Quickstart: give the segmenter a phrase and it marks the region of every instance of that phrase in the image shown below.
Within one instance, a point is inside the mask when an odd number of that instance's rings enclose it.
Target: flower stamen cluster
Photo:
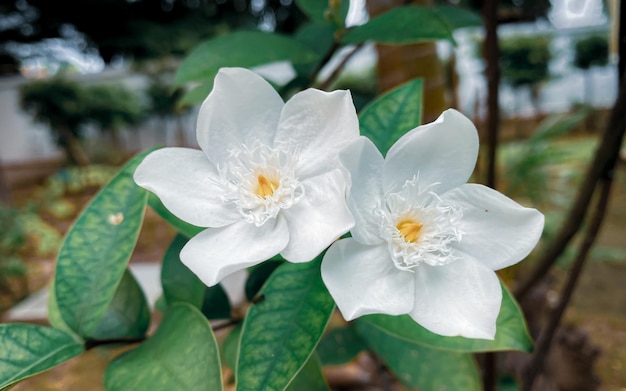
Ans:
[[[272,148],[255,140],[248,145],[243,145],[239,148],[229,150],[230,157],[228,161],[217,168],[224,188],[223,202],[233,202],[241,216],[249,223],[261,226],[271,219],[276,218],[281,209],[288,209],[297,204],[304,195],[304,188],[296,177],[295,171],[298,155],[296,150],[285,146]]]
[[[401,270],[412,271],[422,263],[434,266],[443,265],[453,262],[456,258],[452,244],[461,240],[462,236],[460,224],[463,214],[461,208],[454,203],[440,198],[432,189],[439,184],[435,183],[420,189],[418,176],[411,180],[406,182],[400,191],[385,195],[378,209],[375,213],[381,217],[380,232],[380,237],[387,242],[394,265]]]

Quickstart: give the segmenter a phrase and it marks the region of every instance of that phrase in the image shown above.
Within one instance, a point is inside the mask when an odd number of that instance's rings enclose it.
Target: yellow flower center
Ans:
[[[256,193],[259,197],[264,198],[273,196],[274,192],[278,187],[278,184],[276,180],[270,179],[260,173],[257,178],[257,186]]]
[[[423,225],[411,218],[404,218],[399,220],[396,227],[405,241],[408,242],[415,243],[419,239],[419,235]]]

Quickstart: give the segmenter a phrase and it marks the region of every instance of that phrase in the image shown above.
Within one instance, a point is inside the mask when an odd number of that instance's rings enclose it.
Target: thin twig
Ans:
[[[313,87],[320,73],[323,68],[333,56],[340,46],[337,41],[335,41],[317,65],[317,66],[310,76],[308,82],[308,87]]]
[[[213,331],[217,331],[223,329],[233,326],[237,325],[243,321],[243,319],[235,318],[237,319],[230,319],[226,322],[215,325],[212,326]]]
[[[497,0],[484,0],[482,10],[482,15],[485,26],[485,50],[486,68],[485,73],[487,80],[488,87],[487,94],[487,137],[488,141],[487,150],[487,166],[486,185],[494,189],[496,188],[496,176],[499,118],[498,92],[499,90],[499,52],[497,28]],[[496,391],[497,387],[497,358],[495,352],[490,352],[483,355],[483,391]]]
[[[591,199],[600,178],[605,177],[612,171],[619,157],[619,153],[626,128],[626,78],[622,82],[617,100],[611,112],[608,124],[603,135],[601,143],[596,150],[594,158],[580,187],[577,197],[557,235],[550,243],[538,261],[536,266],[518,286],[514,294],[518,300],[524,297],[534,285],[542,279],[563,252],[573,237],[579,230],[587,213]]]
[[[85,350],[89,350],[96,347],[106,345],[130,344],[139,343],[145,341],[147,337],[138,337],[136,338],[123,338],[101,339],[86,339],[84,343]],[[240,319],[230,319],[220,324],[212,325],[212,330],[216,331],[230,327],[241,323],[244,319]]]
[[[492,188],[496,188],[497,147],[498,143],[499,115],[499,107],[498,103],[500,71],[499,70],[499,50],[497,30],[497,1],[493,0],[486,0],[483,4],[482,13],[486,32],[485,41],[486,75],[488,87],[487,94],[487,124],[488,154],[486,185]]]
[[[354,49],[345,56],[339,64],[333,71],[318,87],[321,90],[327,90],[330,86],[330,85],[336,78],[343,69],[349,60],[362,48],[363,44],[359,44],[354,47]]]
[[[86,339],[84,343],[85,350],[89,350],[96,347],[106,345],[130,344],[142,342],[147,338],[145,337],[139,337],[135,338],[117,338],[98,340],[100,339]]]
[[[609,175],[602,179],[600,183],[599,198],[596,205],[596,209],[591,219],[588,230],[580,247],[574,264],[562,293],[558,304],[551,314],[544,332],[542,333],[537,342],[535,351],[530,361],[523,372],[522,385],[522,391],[530,391],[535,379],[541,372],[563,315],[570,301],[586,261],[588,258],[588,254],[596,238],[606,214],[612,183],[612,175]]]

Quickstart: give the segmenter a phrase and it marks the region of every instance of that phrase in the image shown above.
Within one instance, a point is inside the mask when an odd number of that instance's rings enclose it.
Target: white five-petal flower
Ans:
[[[337,155],[340,149],[359,138],[358,121],[349,91],[326,92],[310,89],[297,93],[285,104],[269,83],[251,71],[239,68],[223,68],[216,76],[213,89],[201,107],[197,124],[197,139],[201,150],[181,148],[164,148],[151,153],[138,167],[134,176],[136,183],[156,194],[172,213],[188,223],[207,228],[188,242],[181,252],[181,260],[208,286],[216,284],[226,275],[261,262],[279,253],[290,262],[308,262],[353,226],[354,221],[346,205],[345,194],[348,184]]]
[[[472,172],[478,155],[478,138],[476,129],[470,120],[455,110],[447,110],[435,122],[418,127],[407,133],[392,146],[384,159],[371,141],[363,137],[345,148],[340,155],[342,163],[351,173],[352,183],[348,203],[356,222],[351,238],[338,241],[329,248],[322,262],[322,278],[347,321],[366,314],[380,313],[394,315],[408,314],[423,327],[439,335],[494,339],[502,295],[500,284],[494,271],[519,262],[534,248],[543,230],[544,218],[537,210],[523,207],[496,191],[484,186],[466,183]]]

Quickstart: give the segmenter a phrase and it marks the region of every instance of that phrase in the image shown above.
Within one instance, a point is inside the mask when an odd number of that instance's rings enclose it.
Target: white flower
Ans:
[[[356,222],[351,238],[338,241],[331,246],[322,261],[322,278],[347,321],[366,314],[380,313],[394,315],[408,314],[423,327],[439,335],[494,339],[497,318],[501,303],[501,287],[494,271],[515,264],[528,255],[537,242],[543,229],[544,217],[538,210],[523,207],[498,192],[484,186],[465,183],[472,173],[478,154],[478,139],[476,130],[471,121],[455,110],[447,110],[435,122],[412,129],[391,147],[385,160],[369,139],[361,138],[347,147],[340,155],[342,162],[351,173],[352,183],[348,204]]]
[[[261,262],[279,253],[290,262],[308,262],[353,226],[354,221],[345,203],[346,177],[337,156],[339,149],[359,138],[358,121],[349,91],[323,92],[312,88],[297,94],[285,104],[269,83],[251,71],[239,68],[220,69],[215,79],[214,88],[201,107],[197,125],[197,140],[202,150],[179,148],[164,148],[151,153],[136,170],[134,177],[137,184],[155,193],[172,213],[188,223],[207,228],[189,241],[180,254],[181,260],[208,286],[216,284],[226,275]]]

